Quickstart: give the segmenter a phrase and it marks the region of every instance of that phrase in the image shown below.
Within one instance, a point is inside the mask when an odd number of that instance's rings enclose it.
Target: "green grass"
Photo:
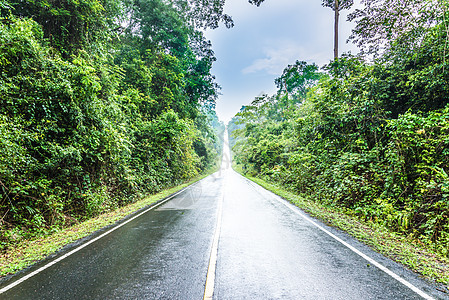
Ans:
[[[215,172],[215,168],[206,174],[193,179],[186,183],[163,191],[159,193],[146,197],[136,202],[107,213],[103,214],[45,237],[36,238],[31,240],[24,240],[14,247],[0,254],[0,278],[26,268],[54,253],[60,250],[65,246],[89,235],[98,230],[115,223],[127,216],[143,208],[155,203],[184,188],[202,179]]]
[[[428,246],[413,238],[395,233],[390,231],[385,227],[373,222],[365,222],[360,220],[356,217],[345,212],[338,208],[333,207],[329,207],[293,193],[280,186],[270,183],[259,178],[250,177],[243,174],[242,175],[294,204],[312,216],[324,222],[329,225],[340,229],[348,233],[360,241],[366,244],[376,251],[398,262],[427,279],[444,285],[442,288],[449,294],[449,260],[446,258],[432,251]]]

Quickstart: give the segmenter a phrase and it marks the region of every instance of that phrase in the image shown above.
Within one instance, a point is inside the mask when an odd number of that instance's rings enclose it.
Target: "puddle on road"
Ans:
[[[197,205],[198,202],[201,198],[203,193],[202,190],[201,182],[198,182],[179,195],[177,196],[160,207],[156,209],[156,211],[173,210],[185,210],[194,209]]]

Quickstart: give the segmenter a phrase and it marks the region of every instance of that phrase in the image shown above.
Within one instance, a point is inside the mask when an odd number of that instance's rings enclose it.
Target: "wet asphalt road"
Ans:
[[[219,248],[214,298],[219,299],[419,299],[423,298],[404,285],[371,264],[354,252],[304,219],[299,215],[307,216],[295,208],[297,214],[288,208],[289,204],[253,183],[231,171],[226,177],[222,225]],[[433,293],[434,298],[445,298],[444,294],[435,293],[435,289],[419,279],[413,274],[342,233],[331,228],[326,228],[331,232],[408,280],[427,293]]]
[[[305,219],[300,211],[292,208],[277,197],[229,169],[226,160],[223,170],[199,182],[164,204],[155,208],[84,248],[1,294],[1,299],[203,299],[206,279],[216,226],[220,223],[215,279],[212,283],[214,299],[423,299],[419,295],[398,281],[377,268]],[[382,264],[421,290],[437,299],[449,299],[449,295],[439,293],[434,287],[398,265],[357,242],[345,234],[331,228],[326,229]],[[0,290],[28,273],[24,272],[0,284]],[[29,270],[35,270],[51,261],[51,259]]]
[[[202,299],[203,295],[212,237],[214,232],[217,198],[221,191],[217,188],[224,179],[215,177],[209,177],[179,195],[164,205],[152,210],[94,243],[0,295],[0,299],[147,299]],[[207,186],[213,187],[207,190]]]

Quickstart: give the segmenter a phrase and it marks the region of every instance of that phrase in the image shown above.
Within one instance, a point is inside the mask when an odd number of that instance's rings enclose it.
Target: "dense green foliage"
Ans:
[[[215,165],[221,148],[218,137],[224,130],[213,110],[218,88],[210,71],[214,58],[209,43],[193,25],[204,20],[194,18],[187,6],[178,6],[162,0],[20,1],[0,1],[1,16],[0,23],[0,249],[10,246],[19,239],[52,231],[133,201],[141,196],[184,181]],[[218,5],[215,12],[203,11],[201,17],[217,21],[221,13]]]
[[[382,43],[383,52],[376,52],[377,59],[371,62],[359,57],[344,55],[339,59],[331,62],[321,71],[303,62],[288,67],[277,81],[280,89],[275,96],[258,98],[236,115],[230,124],[235,162],[246,172],[278,183],[313,200],[339,207],[363,219],[384,224],[395,231],[411,235],[445,255],[449,255],[449,108],[449,74],[446,20],[434,16],[445,16],[438,6],[426,5],[425,9],[433,11],[434,18],[420,27],[420,39],[412,42],[405,36],[418,36],[416,31],[397,31],[376,40],[369,40],[365,30],[385,31],[377,26],[388,26],[380,21],[375,14],[370,15],[370,5],[358,24],[355,38],[373,51]],[[375,2],[384,14],[390,11],[394,16],[394,7],[382,6],[380,0]],[[408,8],[412,11],[422,6],[423,1],[409,1],[419,6]]]

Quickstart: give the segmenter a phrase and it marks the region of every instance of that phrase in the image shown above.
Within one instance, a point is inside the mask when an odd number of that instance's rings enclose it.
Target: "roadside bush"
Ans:
[[[60,53],[45,36],[42,26],[30,19],[11,16],[0,22],[0,251],[23,239],[48,233],[134,201],[139,197],[188,180],[216,162],[218,154],[214,152],[217,132],[207,121],[202,126],[208,128],[208,135],[200,133],[191,115],[204,116],[208,110],[200,110],[199,99],[192,99],[188,105],[183,102],[187,96],[182,92],[183,69],[179,59],[160,50],[130,53],[129,66],[121,66],[126,60],[115,57],[112,53],[88,52],[80,41],[80,49],[71,48],[69,57]],[[217,115],[209,114],[211,119],[219,126]],[[123,76],[128,71],[134,81],[129,81]],[[134,73],[130,71],[136,65],[142,65]]]

